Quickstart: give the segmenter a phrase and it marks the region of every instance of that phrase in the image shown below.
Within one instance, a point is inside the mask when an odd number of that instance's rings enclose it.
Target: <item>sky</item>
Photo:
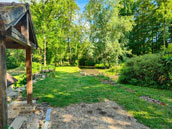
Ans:
[[[76,4],[77,3],[79,7],[81,12],[83,11],[85,6],[89,1],[90,0],[76,0]]]
[[[76,4],[77,3],[79,7],[81,12],[83,11],[85,6],[88,2],[90,0],[76,0]],[[19,2],[19,0],[0,0],[0,2]]]

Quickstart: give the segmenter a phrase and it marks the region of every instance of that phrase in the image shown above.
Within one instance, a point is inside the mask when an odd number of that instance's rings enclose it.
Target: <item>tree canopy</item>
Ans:
[[[170,44],[172,41],[172,1],[170,0],[99,0],[90,0],[86,6],[83,12],[80,12],[75,0],[22,0],[22,2],[26,2],[30,4],[31,12],[39,45],[39,49],[34,52],[33,60],[44,64],[44,65],[48,64],[63,65],[66,63],[72,65],[93,65],[101,63],[108,67],[112,67],[112,64],[116,64],[125,59],[125,57],[129,57],[133,55],[140,55],[154,53],[165,52],[169,50]],[[22,56],[22,52],[17,52],[12,50],[7,53],[12,54],[21,53],[16,60],[23,60]]]

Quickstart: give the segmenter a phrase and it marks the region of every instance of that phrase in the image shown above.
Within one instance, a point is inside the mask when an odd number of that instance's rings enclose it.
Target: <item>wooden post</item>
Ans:
[[[32,57],[31,53],[32,55],[31,48],[27,48],[26,51],[26,65],[27,79],[27,102],[28,104],[32,104]]]
[[[7,104],[7,95],[6,90],[7,86],[6,71],[6,51],[5,40],[5,36],[4,36],[0,34],[0,129],[5,129],[5,128],[7,125],[7,120],[8,118],[7,113],[8,115],[7,111],[8,113]]]

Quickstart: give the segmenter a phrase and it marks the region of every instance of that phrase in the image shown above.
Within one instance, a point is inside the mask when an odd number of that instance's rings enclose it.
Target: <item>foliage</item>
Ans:
[[[76,67],[57,67],[56,70],[56,78],[47,78],[44,80],[36,81],[38,82],[34,85],[33,96],[34,98],[38,98],[38,103],[46,102],[52,106],[57,107],[65,107],[72,104],[89,103],[101,102],[107,99],[112,101],[116,101],[117,103],[121,105],[132,114],[137,120],[139,122],[153,129],[168,129],[172,128],[171,119],[172,121],[172,112],[170,107],[172,106],[172,99],[171,101],[172,96],[171,91],[162,90],[145,87],[134,86],[121,84],[113,85],[106,84],[102,84],[101,81],[105,79],[104,77],[100,77],[80,76],[79,69]],[[169,105],[169,106],[158,105],[153,103],[150,103],[139,98],[140,96],[144,96],[146,95],[150,97],[165,103]],[[128,92],[127,89],[131,89],[134,93]],[[22,95],[26,96],[26,92]]]
[[[171,14],[172,6],[172,1],[170,0],[138,0],[134,2],[136,3],[131,2],[129,5],[135,4],[128,9],[132,8],[134,13],[134,19],[135,25],[133,29],[129,35],[130,42],[128,43],[130,49],[132,49],[133,54],[141,55],[160,52],[169,46],[168,45],[172,40],[172,25],[171,27],[172,19],[172,12]],[[136,9],[131,7],[136,6]]]
[[[27,81],[26,76],[26,70],[25,66],[20,66],[20,67],[13,69],[8,70],[7,72],[11,75],[15,77],[18,81],[13,85],[16,87],[21,87],[25,85],[26,85]],[[48,65],[45,67],[41,64],[34,62],[32,62],[32,74],[39,73],[40,73],[41,70],[54,69],[56,68],[52,65]],[[54,77],[54,73],[52,73],[47,76]]]
[[[7,58],[6,61],[7,69],[11,69],[16,68],[23,65],[23,63],[20,63],[25,61],[25,57],[23,56],[24,54],[23,55],[24,51],[22,50],[14,50],[16,51],[12,50],[7,50],[6,54]]]
[[[127,38],[124,33],[128,33],[132,28],[133,23],[132,16],[121,16],[119,12],[119,8],[121,7],[121,4],[114,0],[111,1],[107,0],[96,0],[98,1],[92,0],[94,1],[89,1],[88,5],[86,7],[85,13],[85,17],[90,27],[88,31],[89,39],[89,40],[93,45],[94,54],[94,59],[99,62],[106,64],[108,64],[108,67],[111,67],[112,63],[116,63],[116,65],[119,61],[119,58],[129,53],[129,52],[126,47],[127,39]]]
[[[96,63],[95,68],[100,69],[104,69],[107,68],[103,65],[105,64],[97,64]]]
[[[118,75],[120,73],[121,67],[120,65],[116,65],[111,68],[106,70],[105,73],[113,75]]]
[[[146,55],[134,57],[130,59],[127,61],[126,62],[120,74],[119,82],[127,84],[127,83],[130,84],[146,86],[152,86],[160,88],[169,89],[171,89],[172,83],[172,77],[171,79],[170,74],[172,71],[172,61],[170,61],[165,58],[160,54],[148,54]]]

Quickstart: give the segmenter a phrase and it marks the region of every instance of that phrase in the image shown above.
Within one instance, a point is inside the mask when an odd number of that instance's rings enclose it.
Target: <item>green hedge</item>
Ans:
[[[160,54],[148,54],[146,55],[134,57],[128,60],[127,60],[122,69],[120,72],[119,82],[121,83],[128,84],[132,84],[137,85],[154,87],[166,89],[172,89],[172,60],[167,58],[165,58]]]

